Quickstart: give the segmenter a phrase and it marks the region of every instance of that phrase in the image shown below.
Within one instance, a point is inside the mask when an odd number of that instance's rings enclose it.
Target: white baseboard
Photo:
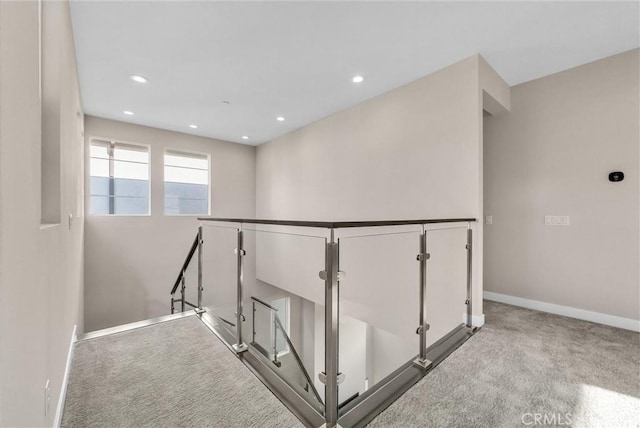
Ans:
[[[485,318],[484,314],[480,314],[482,315],[472,315],[472,326],[477,327],[482,327],[485,323]],[[467,323],[467,314],[465,311],[462,315],[462,323]]]
[[[74,325],[71,337],[66,364],[65,370],[62,382],[61,389],[58,399],[58,401],[54,423],[54,428],[59,428],[61,424],[62,414],[64,407],[64,403],[66,395],[67,388],[70,371],[70,368],[72,360],[74,343],[76,342],[77,338],[76,332],[77,330],[77,325]]]
[[[479,315],[473,315],[472,318],[472,325],[475,327],[482,327],[485,323],[485,315],[483,314]]]
[[[577,308],[538,301],[503,294],[484,291],[483,295],[484,299],[526,308],[592,322],[638,332],[640,332],[640,320],[629,319],[612,315],[595,312]]]

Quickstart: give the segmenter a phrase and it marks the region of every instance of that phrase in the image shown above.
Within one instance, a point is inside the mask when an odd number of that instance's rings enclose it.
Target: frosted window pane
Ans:
[[[135,150],[123,149],[116,146],[114,150],[114,159],[117,160],[130,161],[135,162],[148,163],[149,159],[149,153],[143,148],[140,150]]]
[[[148,165],[146,164],[135,163],[123,161],[114,161],[114,177],[116,178],[139,179],[144,180],[148,179]]]
[[[144,215],[149,214],[149,151],[147,147],[124,144],[96,141],[90,145],[90,214],[97,215]],[[110,164],[113,169],[110,177]]]
[[[94,158],[109,159],[108,150],[106,146],[101,146],[91,145],[90,148],[90,157]]]
[[[187,183],[196,184],[208,184],[208,171],[204,170],[180,168],[180,167],[165,166],[165,182]]]
[[[109,161],[104,159],[90,158],[90,172],[91,176],[98,177],[109,177]]]
[[[194,155],[194,157],[188,156],[181,156],[167,153],[165,156],[165,166],[172,166],[185,167],[197,169],[208,170],[208,159],[205,157],[195,157],[198,155]]]
[[[209,215],[209,165],[208,158],[201,155],[171,153],[165,153],[164,180],[165,184],[164,191],[164,209],[166,215]]]

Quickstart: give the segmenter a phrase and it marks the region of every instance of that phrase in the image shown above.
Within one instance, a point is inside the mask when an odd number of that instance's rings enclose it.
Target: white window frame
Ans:
[[[151,163],[152,157],[151,146],[147,144],[131,142],[100,137],[92,137],[89,138],[89,146],[86,155],[86,171],[88,171],[87,178],[87,188],[89,189],[87,197],[87,215],[94,217],[150,217],[151,215],[152,198],[151,191]],[[92,177],[91,172],[91,147],[95,142],[115,145],[139,147],[145,148],[149,159],[148,164],[148,199],[147,214],[109,214],[91,214],[91,191],[90,178]],[[110,177],[112,173],[110,170]]]

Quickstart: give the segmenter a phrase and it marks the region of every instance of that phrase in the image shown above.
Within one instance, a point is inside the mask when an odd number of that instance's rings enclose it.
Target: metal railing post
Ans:
[[[249,348],[242,340],[243,303],[243,258],[246,252],[243,248],[243,232],[241,228],[237,230],[237,246],[236,250],[237,268],[237,300],[236,315],[237,343],[231,346],[237,354],[245,351]]]
[[[473,328],[472,317],[472,312],[473,308],[472,301],[472,237],[472,230],[471,225],[469,222],[467,232],[467,241],[466,245],[467,255],[467,298],[466,302],[467,308],[467,322],[466,324],[468,328]]]
[[[277,340],[277,314],[271,310],[270,314],[273,320],[272,327],[273,337],[272,348],[274,357],[273,358],[273,362],[277,367],[281,367],[281,363],[278,359]]]
[[[203,291],[202,274],[203,268],[202,264],[203,240],[203,230],[202,226],[199,226],[198,231],[198,271],[197,282],[198,290],[197,303],[198,309],[202,310],[202,295]]]
[[[339,353],[339,287],[338,276],[339,254],[339,244],[334,241],[334,232],[331,228],[331,237],[330,242],[326,243],[325,258],[325,346],[325,419],[327,428],[332,428],[337,426],[338,420],[338,399]]]
[[[426,358],[426,334],[430,326],[426,323],[427,302],[426,298],[427,286],[427,260],[431,257],[427,250],[427,232],[422,224],[422,232],[419,238],[419,252],[417,256],[419,263],[419,306],[419,325],[417,331],[419,338],[419,357],[413,362],[423,368],[428,367],[433,363]]]

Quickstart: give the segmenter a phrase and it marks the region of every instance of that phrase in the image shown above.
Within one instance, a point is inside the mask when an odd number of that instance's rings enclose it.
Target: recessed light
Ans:
[[[223,99],[222,104],[226,105],[230,105],[230,102],[226,100],[224,100]]]
[[[190,124],[189,127],[195,129],[199,128],[198,127],[198,126],[194,124]]]
[[[127,115],[131,116],[135,114],[131,111],[126,110],[122,112],[126,115]]]
[[[242,136],[243,141],[244,140],[248,140],[249,138],[249,137],[245,135],[246,136]]]
[[[278,116],[276,119],[276,120],[281,122],[285,120],[285,118],[281,116]]]
[[[134,75],[130,75],[131,80],[132,80],[137,83],[145,83],[149,82],[149,79],[144,76],[140,75],[132,74]]]
[[[363,76],[359,75],[357,75],[352,78],[353,83],[359,83],[363,82],[364,79]]]

